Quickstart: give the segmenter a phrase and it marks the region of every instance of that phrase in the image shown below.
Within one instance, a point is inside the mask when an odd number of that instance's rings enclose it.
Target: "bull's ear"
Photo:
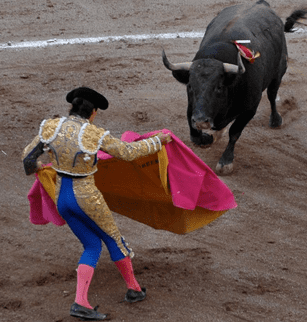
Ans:
[[[172,74],[175,79],[181,83],[185,84],[186,86],[189,82],[189,71],[187,70],[174,70],[176,71],[172,71]]]

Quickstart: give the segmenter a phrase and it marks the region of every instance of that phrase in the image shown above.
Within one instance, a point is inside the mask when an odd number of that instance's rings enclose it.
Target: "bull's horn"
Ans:
[[[163,48],[162,54],[163,62],[166,68],[172,71],[180,70],[184,70],[189,71],[192,64],[192,62],[179,63],[175,64],[170,63],[166,56],[164,49]]]
[[[240,68],[236,65],[227,63],[223,63],[224,69],[224,70],[226,73],[230,73],[237,74],[239,69]]]
[[[245,72],[245,68],[243,63],[241,57],[240,53],[238,51],[238,57],[237,62],[238,60],[238,65],[231,64],[225,63],[223,63],[224,69],[225,72],[228,73],[239,74],[243,74]]]

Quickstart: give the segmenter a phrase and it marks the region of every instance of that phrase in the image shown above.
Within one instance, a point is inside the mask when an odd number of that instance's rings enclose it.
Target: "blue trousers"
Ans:
[[[57,202],[57,208],[59,213],[67,223],[72,231],[80,241],[84,247],[84,251],[79,261],[79,264],[85,264],[95,268],[101,255],[102,247],[102,240],[107,247],[112,261],[117,261],[122,259],[126,256],[121,250],[115,240],[103,231],[79,206],[75,197],[73,187],[73,179],[69,177],[62,177],[61,185]],[[129,254],[131,250],[126,245],[122,237],[122,242]]]

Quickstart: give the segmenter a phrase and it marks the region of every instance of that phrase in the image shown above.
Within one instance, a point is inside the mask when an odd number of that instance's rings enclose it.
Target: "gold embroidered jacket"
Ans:
[[[57,172],[74,176],[85,176],[93,174],[97,171],[97,153],[99,149],[113,156],[127,161],[131,161],[142,156],[154,153],[162,148],[161,143],[158,137],[151,138],[137,142],[127,143],[120,140],[114,137],[107,131],[92,124],[88,120],[75,116],[69,116],[60,118],[44,120],[41,124],[39,133],[29,145],[23,151],[22,158],[27,175],[34,173],[37,169],[37,159],[44,151],[48,151],[52,166]]]

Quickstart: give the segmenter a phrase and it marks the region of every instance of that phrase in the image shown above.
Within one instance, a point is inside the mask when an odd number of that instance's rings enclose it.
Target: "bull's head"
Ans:
[[[178,81],[187,85],[188,101],[191,118],[190,122],[193,127],[198,130],[210,128],[214,130],[219,130],[226,126],[225,121],[225,116],[227,113],[229,105],[229,92],[233,83],[238,75],[245,73],[245,68],[242,62],[240,54],[238,52],[237,65],[225,63],[223,63],[215,59],[201,59],[191,62],[175,64],[170,63],[163,49],[162,55],[164,64],[167,69],[171,70],[173,75]]]

